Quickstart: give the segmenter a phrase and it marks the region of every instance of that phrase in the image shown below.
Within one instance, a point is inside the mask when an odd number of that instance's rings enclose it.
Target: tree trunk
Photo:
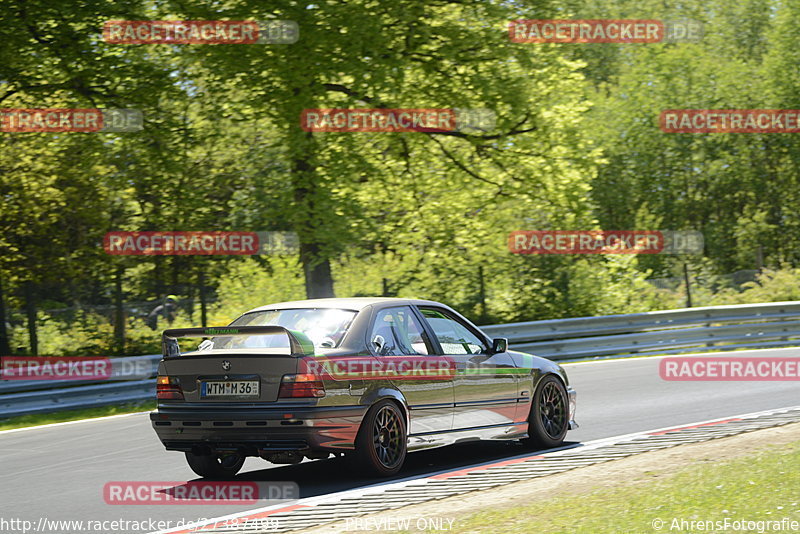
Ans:
[[[479,316],[480,324],[486,324],[486,309],[485,286],[484,273],[483,266],[479,264],[478,268],[479,286],[479,303],[480,309]]]
[[[163,271],[163,257],[159,256],[154,256],[154,273],[155,283],[154,288],[156,296],[156,300],[161,300],[166,293],[164,292]]]
[[[684,261],[683,266],[684,279],[686,290],[686,307],[688,308],[692,307],[691,291],[690,284],[690,279],[688,267]]]
[[[25,282],[24,286],[25,306],[27,318],[27,324],[29,337],[30,353],[37,357],[38,353],[37,314],[36,312],[35,291],[32,282]]]
[[[6,313],[2,283],[2,279],[0,276],[0,356],[9,355],[11,354],[10,343],[8,335],[6,319]]]
[[[299,151],[292,163],[292,173],[296,216],[294,220],[295,229],[300,240],[300,259],[304,269],[306,296],[310,299],[331,297],[335,296],[329,257],[322,255],[322,243],[318,237],[320,225],[324,218],[320,212],[324,207],[324,196],[328,190],[316,183],[319,179],[311,162],[315,148],[311,132],[302,136],[302,147],[296,147]]]
[[[115,308],[114,317],[114,328],[115,350],[116,354],[124,354],[125,340],[125,315],[123,305],[123,296],[122,285],[124,270],[122,267],[118,267],[115,274],[115,283],[114,304]]]
[[[308,299],[334,297],[333,280],[329,261],[326,257],[321,259],[317,257],[319,248],[316,244],[300,243],[300,255],[303,266],[305,281],[306,295]]]
[[[184,294],[183,288],[179,288],[182,273],[185,272],[178,257],[173,256],[169,258],[170,278],[170,283],[168,292],[171,294]]]
[[[205,279],[205,274],[201,267],[199,274],[199,293],[201,313],[201,326],[205,328],[207,325],[207,306],[206,302]]]

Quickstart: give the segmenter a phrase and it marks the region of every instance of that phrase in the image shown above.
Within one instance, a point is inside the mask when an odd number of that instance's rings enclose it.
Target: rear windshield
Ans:
[[[310,339],[316,348],[337,348],[357,313],[351,310],[321,308],[307,309],[300,309],[268,310],[249,313],[244,315],[233,321],[230,326],[256,326],[275,325],[284,327],[289,330],[300,331]],[[213,339],[213,349],[246,348],[289,348],[289,341],[287,335],[254,335],[238,337],[217,337]]]

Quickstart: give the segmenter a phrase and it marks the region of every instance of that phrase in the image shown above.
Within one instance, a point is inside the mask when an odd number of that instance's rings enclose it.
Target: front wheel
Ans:
[[[563,441],[569,426],[569,415],[568,398],[566,390],[562,382],[552,374],[542,378],[535,392],[528,421],[529,425],[529,438],[522,441],[527,445],[540,448],[552,448],[560,445]]]
[[[368,412],[363,421],[356,438],[353,459],[358,468],[373,476],[391,476],[399,472],[405,460],[407,449],[407,440],[405,420],[401,411],[393,401],[383,400],[372,407]]]
[[[241,454],[228,454],[219,456],[211,454],[207,455],[199,455],[189,452],[185,452],[186,456],[187,462],[192,470],[198,475],[205,478],[218,480],[232,478],[239,472],[243,465],[245,460],[245,456]]]

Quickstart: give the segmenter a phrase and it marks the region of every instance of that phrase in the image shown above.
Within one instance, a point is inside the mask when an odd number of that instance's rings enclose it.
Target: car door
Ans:
[[[513,360],[507,352],[492,354],[483,336],[474,331],[472,327],[454,314],[445,309],[431,306],[420,306],[419,310],[432,331],[438,343],[442,355],[456,362],[456,374],[454,378],[455,401],[453,425],[453,430],[513,424],[518,398],[518,380]]]
[[[434,346],[421,324],[420,318],[409,305],[378,309],[375,313],[368,339],[369,348],[378,359],[383,373],[389,375],[392,382],[404,396],[409,408],[409,436],[450,431],[452,425],[454,398],[453,369],[440,374],[438,360],[446,360],[435,354]]]

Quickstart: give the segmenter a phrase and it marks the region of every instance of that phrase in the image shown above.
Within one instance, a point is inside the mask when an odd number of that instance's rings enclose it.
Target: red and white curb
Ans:
[[[246,533],[287,532],[306,529],[332,522],[448,497],[566,471],[576,468],[688,443],[696,443],[762,429],[800,422],[800,405],[693,423],[677,427],[663,428],[597,440],[574,446],[515,457],[432,474],[294,501],[229,515],[151,534],[229,533],[236,532]]]

